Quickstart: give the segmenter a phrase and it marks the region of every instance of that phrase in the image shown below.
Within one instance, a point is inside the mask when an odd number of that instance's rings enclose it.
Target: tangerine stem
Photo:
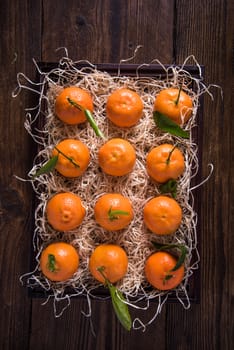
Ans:
[[[104,278],[105,282],[106,285],[109,286],[110,282],[107,278],[103,272],[105,269],[105,267],[103,266],[99,266],[98,268],[97,266],[97,271],[99,271],[99,272],[102,276]]]
[[[174,145],[174,146],[171,150],[168,155],[168,159],[167,157],[166,161],[167,166],[170,162],[170,159],[172,154],[176,147],[176,145]]]
[[[69,157],[55,146],[55,148],[58,152],[59,153],[61,154],[67,159],[76,167],[80,168],[79,164],[78,164],[70,157]]]
[[[111,206],[108,212],[108,216],[110,221],[116,220],[118,219],[118,215],[123,215],[128,216],[129,214],[129,212],[120,210],[112,210],[112,208]]]
[[[182,89],[182,85],[181,83],[179,90],[177,98],[175,102],[175,105],[179,105],[178,104],[180,98],[180,96]]]

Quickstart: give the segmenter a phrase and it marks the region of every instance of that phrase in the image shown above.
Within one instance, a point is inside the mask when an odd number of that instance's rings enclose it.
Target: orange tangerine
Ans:
[[[80,197],[70,192],[60,193],[56,194],[49,199],[46,206],[46,211],[47,219],[49,223],[55,230],[62,231],[66,231],[71,230],[76,228],[80,225],[84,218],[86,212],[81,200]]]
[[[191,97],[183,91],[177,88],[169,88],[160,91],[155,100],[154,105],[154,111],[157,111],[165,115],[179,125],[183,125],[190,117],[192,113],[192,109],[193,105]],[[178,99],[179,96],[179,101]]]
[[[135,92],[127,88],[119,88],[110,95],[107,100],[106,109],[107,117],[116,125],[120,127],[130,127],[134,125],[138,122],[142,115],[143,111],[143,103],[139,95]]]
[[[101,267],[105,276],[111,283],[115,283],[124,277],[127,271],[128,265],[128,258],[126,253],[124,249],[118,245],[112,244],[103,244],[98,246],[97,246],[93,252],[90,257],[89,264],[89,268],[90,272],[95,279],[102,283],[105,282],[104,278],[98,270]]]
[[[180,206],[177,201],[169,197],[161,195],[150,200],[145,204],[143,211],[143,216],[145,225],[154,233],[160,235],[166,235],[174,233],[177,230],[181,223],[182,217],[182,210]]]
[[[160,251],[152,254],[146,261],[145,266],[145,273],[147,281],[155,288],[161,290],[168,290],[173,289],[179,285],[183,279],[184,275],[184,265],[180,266],[177,270],[173,271],[177,261],[175,257],[169,253],[164,251]]]
[[[66,177],[76,177],[80,176],[84,173],[88,166],[90,161],[90,153],[88,148],[85,144],[78,140],[72,139],[66,139],[57,144],[52,153],[52,157],[58,155],[58,160],[55,167],[58,172],[62,175]]]
[[[94,210],[95,218],[98,224],[104,228],[109,231],[114,231],[122,229],[126,227],[132,220],[134,215],[131,203],[129,199],[118,193],[108,193],[101,196],[97,201],[95,205]]]
[[[84,112],[80,110],[71,104],[68,100],[69,98],[77,104],[84,108],[90,110],[88,111],[93,112],[94,107],[92,98],[89,92],[83,89],[76,86],[69,86],[71,87],[64,88],[57,97],[55,103],[55,113],[58,118],[65,123],[71,125],[83,123],[87,120],[86,119]]]
[[[122,176],[127,174],[132,171],[135,164],[136,159],[136,155],[135,150],[131,144],[126,140],[119,138],[113,138],[105,143],[104,145],[100,147],[98,154],[98,161],[100,166],[105,173],[114,176]]]
[[[181,151],[176,147],[170,144],[163,144],[153,148],[148,154],[146,158],[146,166],[149,176],[153,178],[156,182],[162,183],[166,182],[171,179],[176,179],[184,172],[185,166],[184,157]]]
[[[42,272],[46,277],[52,281],[65,281],[72,278],[73,274],[77,271],[79,264],[79,255],[76,249],[70,244],[63,242],[56,242],[48,245],[42,252],[40,258],[40,267]]]

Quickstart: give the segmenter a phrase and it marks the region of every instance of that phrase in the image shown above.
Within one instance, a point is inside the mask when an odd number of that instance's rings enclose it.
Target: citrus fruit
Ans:
[[[164,183],[171,179],[176,179],[184,172],[185,166],[184,157],[181,151],[176,147],[170,144],[163,144],[153,148],[148,154],[146,158],[146,168],[149,175],[151,177],[156,181],[160,183]]]
[[[160,235],[166,235],[174,233],[180,225],[182,218],[182,210],[180,206],[177,201],[169,197],[161,195],[153,198],[146,203],[143,210],[143,216],[145,225],[154,233]]]
[[[161,251],[152,254],[146,261],[145,266],[145,273],[147,281],[155,288],[161,290],[168,290],[172,289],[176,287],[180,284],[183,279],[184,275],[184,265],[181,265],[176,271],[172,271],[175,266],[177,261],[175,257],[167,252]]]
[[[131,203],[129,199],[118,193],[108,193],[101,196],[97,201],[94,207],[95,220],[96,220],[98,224],[107,230],[112,231],[119,230],[124,228],[132,221],[133,217],[133,211]]]
[[[40,267],[42,272],[46,277],[52,281],[65,281],[72,278],[73,274],[77,271],[79,264],[79,255],[76,249],[70,244],[63,242],[56,242],[48,245],[42,252],[40,258]]]
[[[111,283],[115,283],[124,277],[127,271],[128,264],[128,260],[127,255],[124,249],[117,245],[111,244],[104,244],[97,246],[90,256],[89,264],[89,268],[90,272],[95,279],[102,283],[105,283],[105,279],[98,270],[100,268],[102,269],[105,276]]]
[[[139,95],[135,92],[127,88],[119,88],[113,92],[107,99],[106,108],[107,117],[116,125],[120,127],[130,127],[136,124],[141,117],[143,112],[143,104],[141,99]]]
[[[135,164],[136,159],[136,155],[135,150],[131,144],[126,140],[119,138],[113,138],[100,147],[98,154],[98,161],[100,166],[105,173],[114,176],[122,176],[127,174],[132,171]]]
[[[65,139],[56,145],[52,153],[52,156],[58,156],[58,160],[55,167],[58,172],[62,175],[66,177],[77,177],[83,174],[87,168],[89,164],[90,159],[90,155],[89,150],[85,144],[78,140],[72,139]]]
[[[82,123],[86,121],[85,113],[81,110],[80,110],[71,104],[68,99],[70,99],[83,108],[88,110],[92,112],[94,108],[92,98],[89,92],[83,89],[76,86],[71,86],[63,89],[57,97],[55,103],[55,113],[58,118],[65,123],[73,125]]]
[[[66,192],[62,193],[59,193],[52,196],[48,201],[46,207],[46,211],[47,219],[50,225],[55,229],[59,231],[66,231],[74,229],[80,225],[85,215],[85,209],[82,204],[80,197],[70,192]]]
[[[175,88],[169,88],[160,91],[155,100],[154,105],[154,111],[160,112],[160,113],[165,115],[171,119],[176,123],[180,125],[184,124],[190,117],[192,113],[192,109],[193,105],[191,97],[183,91],[179,89]],[[179,95],[179,100],[177,100]]]

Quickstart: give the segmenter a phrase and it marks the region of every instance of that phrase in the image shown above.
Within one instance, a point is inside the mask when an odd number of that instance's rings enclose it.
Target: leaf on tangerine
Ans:
[[[33,175],[33,179],[43,174],[51,172],[55,167],[57,163],[58,159],[58,155],[56,155],[49,159],[49,161],[48,161]]]
[[[188,139],[189,137],[189,132],[183,129],[177,124],[165,115],[157,111],[154,111],[153,114],[153,118],[155,123],[158,127],[161,130],[169,133],[176,136]]]

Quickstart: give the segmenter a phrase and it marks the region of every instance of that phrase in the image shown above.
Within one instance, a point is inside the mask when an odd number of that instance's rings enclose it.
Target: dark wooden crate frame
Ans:
[[[83,63],[78,63],[75,65],[77,69],[85,68],[89,69],[95,66],[97,70],[106,72],[113,76],[119,74],[121,76],[140,77],[138,78],[148,77],[161,80],[166,78],[166,73],[162,66],[158,64],[141,65],[137,64],[116,64],[112,63],[96,64],[91,65],[85,62]],[[200,103],[196,118],[197,126],[192,129],[192,133],[193,139],[198,146],[198,152],[199,168],[196,175],[191,182],[194,185],[201,182],[202,156],[202,128],[203,106],[203,96],[199,96]],[[193,303],[200,303],[200,268],[197,268],[189,278],[188,288],[187,290],[190,302]],[[201,222],[200,217],[201,213],[200,211],[201,191],[198,187],[194,196],[194,209],[197,214],[198,219],[197,222],[197,246],[198,252],[200,252],[201,240]],[[191,74],[190,75],[194,78],[200,79],[200,72],[203,78],[205,70],[204,66],[200,66],[200,70],[197,66],[191,65],[186,65],[182,68]],[[29,296],[33,298],[47,298],[50,292],[46,291],[39,287],[32,288],[34,289],[29,288]],[[49,62],[38,62],[38,67],[42,72],[47,73],[53,69],[58,67],[59,63]],[[93,297],[99,297],[99,300],[106,300],[109,294],[106,288],[100,287],[93,291]],[[173,290],[169,296],[168,301],[174,303],[178,301]],[[31,270],[35,263],[35,253],[32,246],[31,259],[31,265]],[[37,81],[41,81],[41,75],[37,70]],[[37,127],[43,127],[43,122],[39,119]],[[72,289],[66,288],[66,294],[72,294]],[[33,210],[35,210],[37,200],[35,197]],[[165,68],[174,67],[171,65],[165,65]],[[186,301],[186,298],[182,296],[181,299]],[[77,297],[85,297],[85,295],[81,295]],[[169,77],[170,75],[170,71],[168,71]],[[34,221],[32,225],[34,228]],[[194,83],[192,87],[194,89]]]

